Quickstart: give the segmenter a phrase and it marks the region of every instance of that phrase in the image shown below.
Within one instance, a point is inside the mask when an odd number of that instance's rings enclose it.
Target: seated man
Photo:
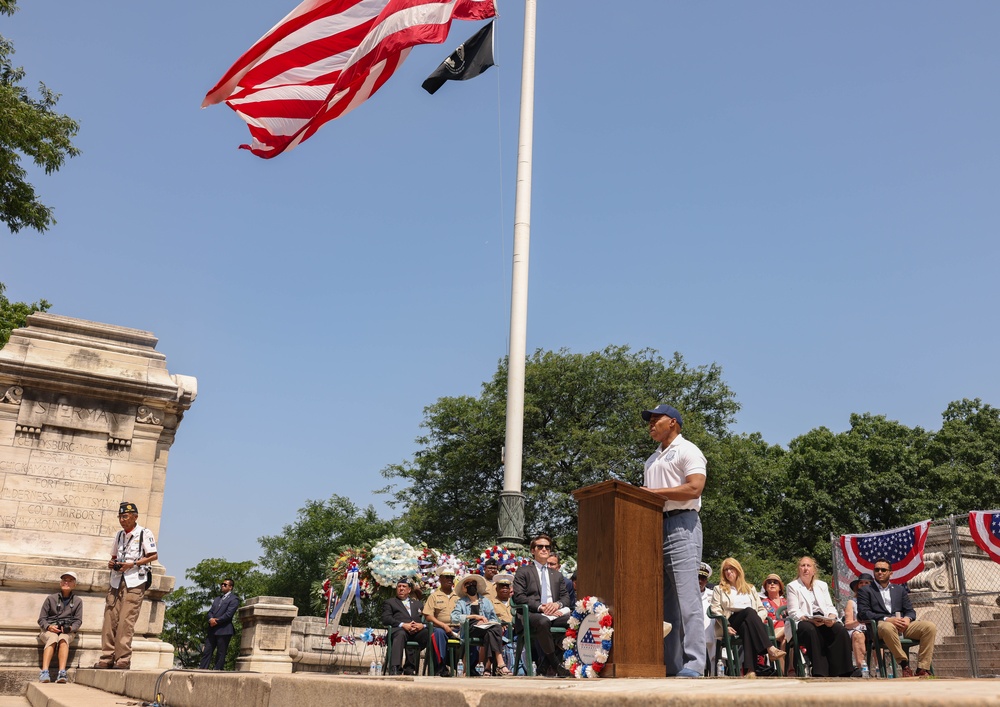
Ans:
[[[483,575],[487,582],[487,591],[485,595],[489,597],[492,600],[496,598],[494,583],[494,577],[498,574],[499,569],[497,560],[490,558],[485,561],[483,565]]]
[[[51,682],[49,667],[57,645],[58,645],[58,664],[57,683],[67,683],[66,669],[69,652],[69,642],[75,638],[82,623],[83,608],[81,599],[72,594],[78,580],[75,572],[67,571],[60,576],[60,591],[47,596],[40,611],[38,622],[41,629],[39,640],[44,646],[39,682]]]
[[[903,677],[922,676],[930,675],[937,626],[928,621],[918,621],[905,585],[890,583],[892,571],[891,563],[886,558],[878,558],[874,564],[874,583],[859,589],[857,601],[859,621],[878,620],[878,638],[890,651],[901,668]],[[919,642],[918,670],[914,673],[902,648],[900,636]]]
[[[569,603],[568,605],[572,610],[575,606],[577,600],[576,597],[575,587],[571,579],[564,576],[563,574],[563,580],[565,584],[569,598]],[[547,566],[550,568],[561,572],[561,565],[558,554],[552,551],[547,561]]]
[[[447,663],[447,642],[449,638],[459,638],[455,628],[451,623],[451,615],[458,597],[454,592],[455,570],[449,567],[443,566],[438,569],[439,587],[430,594],[424,604],[423,611],[425,622],[431,624],[432,630],[433,651],[435,663],[435,674],[442,677],[447,677],[451,675],[451,670]]]
[[[389,675],[415,675],[419,664],[418,652],[406,646],[407,641],[415,641],[420,649],[425,648],[427,644],[429,633],[421,621],[422,603],[410,598],[411,582],[410,578],[402,577],[397,583],[395,597],[386,600],[383,607],[382,622],[391,634],[392,647],[389,665]],[[406,649],[406,664],[401,671],[404,649]]]
[[[561,573],[547,567],[547,559],[553,545],[549,536],[540,533],[532,539],[529,547],[534,561],[518,568],[514,578],[514,602],[528,606],[531,637],[538,642],[542,655],[538,663],[538,673],[567,678],[570,674],[563,665],[558,655],[550,630],[551,626],[567,626],[570,612],[569,597]],[[519,633],[523,632],[521,613],[516,616],[515,630]]]
[[[496,598],[493,602],[494,609],[498,619],[506,624],[513,625],[514,620],[510,605],[510,601],[513,591],[513,584],[514,576],[506,572],[497,574],[494,578],[494,583]],[[510,630],[505,626],[503,637],[503,652],[505,663],[513,669],[514,662],[513,647],[513,638],[510,634]]]

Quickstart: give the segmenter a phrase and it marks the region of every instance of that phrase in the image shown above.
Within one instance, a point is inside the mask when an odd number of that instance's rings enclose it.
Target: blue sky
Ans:
[[[23,0],[18,14],[0,21],[0,33],[13,41],[30,86],[40,80],[63,95],[58,108],[81,122],[80,155],[55,175],[33,180],[59,221],[46,235],[0,233],[0,278],[12,300],[49,299],[59,314],[151,330],[172,372],[198,377],[200,391],[170,454],[160,559],[177,578],[202,558],[256,559],[259,535],[278,533],[307,499],[340,494],[382,507],[380,468],[412,456],[424,407],[444,395],[476,394],[506,352],[523,5],[501,0],[497,50],[500,67],[471,82],[447,84],[432,98],[419,87],[424,77],[479,24],[455,22],[447,44],[418,47],[380,93],[291,152],[266,162],[236,148],[248,138],[245,124],[226,106],[198,109],[204,94],[243,51],[294,6],[294,2],[217,0],[176,5]],[[541,1],[539,15],[528,347],[585,352],[616,343],[680,353],[692,364],[719,363],[743,407],[735,429],[782,444],[816,426],[845,430],[851,412],[871,412],[934,430],[948,401],[974,396],[1000,406],[996,371],[1000,187],[999,4],[994,2],[690,3],[638,0],[627,4]]]

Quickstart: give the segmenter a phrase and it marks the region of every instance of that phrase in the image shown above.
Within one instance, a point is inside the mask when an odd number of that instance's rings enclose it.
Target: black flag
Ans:
[[[422,83],[422,87],[432,95],[448,80],[465,80],[473,78],[479,75],[494,64],[493,43],[493,21],[490,22],[462,44]]]

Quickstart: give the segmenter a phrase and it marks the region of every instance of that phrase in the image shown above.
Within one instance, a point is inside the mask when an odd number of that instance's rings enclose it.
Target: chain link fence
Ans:
[[[924,550],[925,569],[907,583],[917,618],[933,622],[938,629],[933,660],[935,674],[944,677],[1000,677],[1000,566],[977,546],[971,536],[967,516],[951,516],[931,522]],[[836,536],[832,536],[834,577],[834,588],[841,613],[852,594],[849,584],[856,577],[847,567]]]

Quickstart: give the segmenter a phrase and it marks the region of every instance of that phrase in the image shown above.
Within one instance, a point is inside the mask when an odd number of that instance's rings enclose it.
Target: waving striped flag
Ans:
[[[856,576],[864,572],[871,572],[877,559],[883,557],[891,563],[893,570],[891,581],[895,583],[904,583],[918,574],[924,567],[923,552],[930,520],[928,520],[905,527],[877,533],[858,535],[841,535],[839,541],[846,562],[849,568]]]
[[[479,20],[495,16],[494,0],[305,0],[251,47],[206,95],[202,108],[224,101],[248,123],[252,140],[250,145],[240,145],[259,157],[271,158],[307,139],[326,122],[345,114],[369,98],[388,80],[416,44],[442,43],[447,37],[452,19]]]
[[[995,510],[991,511],[969,511],[969,525],[971,535],[976,544],[996,562],[1000,562],[1000,511]]]

